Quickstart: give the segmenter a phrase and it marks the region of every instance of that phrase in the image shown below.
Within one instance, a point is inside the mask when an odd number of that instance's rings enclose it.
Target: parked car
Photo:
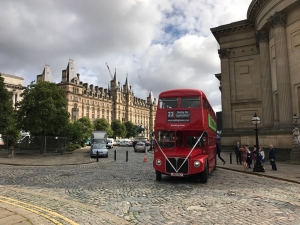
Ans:
[[[145,152],[146,150],[146,146],[144,142],[138,142],[135,144],[134,151],[136,152],[140,151]]]
[[[122,141],[121,143],[120,141],[120,146],[128,146],[126,147],[131,146],[132,146],[132,142],[130,141]]]
[[[106,157],[107,159],[108,155],[108,151],[106,145],[107,144],[98,144],[96,143],[92,145],[90,151],[90,156],[91,158],[96,157],[97,157],[97,150],[98,152],[98,156],[101,157]]]
[[[116,142],[116,146],[119,146],[121,141],[122,140],[117,140]]]

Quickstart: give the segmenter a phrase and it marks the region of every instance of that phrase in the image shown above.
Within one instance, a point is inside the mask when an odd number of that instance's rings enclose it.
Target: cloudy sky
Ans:
[[[61,82],[61,71],[67,67],[69,59],[74,60],[76,72],[81,74],[81,81],[103,87],[107,87],[111,79],[106,63],[113,74],[116,68],[118,81],[123,85],[127,75],[135,95],[145,100],[151,90],[156,98],[161,91],[177,88],[197,88],[205,92],[215,111],[221,111],[221,97],[219,89],[219,82],[213,75],[220,72],[220,62],[217,51],[219,47],[209,28],[211,28],[237,21],[246,19],[247,10],[251,0],[85,0],[0,0],[0,72],[24,77],[24,84],[28,85],[31,81],[36,80],[36,75],[41,74],[46,63],[50,65],[53,81]]]

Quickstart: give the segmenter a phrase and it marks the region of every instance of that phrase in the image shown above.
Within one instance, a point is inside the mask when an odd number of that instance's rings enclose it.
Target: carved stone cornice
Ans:
[[[252,1],[248,9],[247,14],[247,18],[250,23],[254,23],[255,19],[263,6],[269,1],[271,0],[252,0]]]
[[[230,49],[219,49],[218,52],[220,59],[229,58]]]
[[[239,21],[228,24],[213,28],[211,28],[211,31],[215,37],[217,41],[219,41],[219,37],[239,32],[243,32],[246,30],[251,30],[254,28],[254,24],[253,23],[249,23],[248,20],[241,20],[243,21]]]
[[[279,12],[274,12],[276,13],[267,20],[271,27],[274,28],[281,27],[285,27],[286,25],[286,15],[283,14]]]

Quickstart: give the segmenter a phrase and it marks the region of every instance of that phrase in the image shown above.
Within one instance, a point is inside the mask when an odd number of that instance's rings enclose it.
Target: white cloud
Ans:
[[[1,0],[0,5],[0,71],[6,73],[24,77],[26,85],[36,79],[36,75],[42,73],[45,63],[50,64],[53,80],[61,81],[61,71],[66,68],[69,58],[74,59],[76,72],[81,74],[81,81],[107,88],[111,78],[106,66],[107,61],[112,73],[117,69],[118,79],[123,86],[128,73],[129,83],[133,88],[136,96],[145,99],[151,89],[156,97],[162,90],[177,88],[195,88],[202,89],[206,94],[215,110],[221,110],[221,102],[219,88],[219,83],[214,74],[220,72],[220,61],[217,54],[218,44],[211,33],[210,28],[240,20],[246,19],[247,8],[252,0],[127,0],[94,1],[66,0],[57,1],[47,0],[29,0],[25,1],[13,0]]]

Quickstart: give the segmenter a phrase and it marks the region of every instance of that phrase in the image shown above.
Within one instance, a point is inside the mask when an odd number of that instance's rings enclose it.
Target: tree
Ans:
[[[4,78],[0,75],[0,126],[0,134],[5,135],[9,136],[8,137],[9,146],[13,146],[16,142],[19,137],[20,133],[21,132],[17,129],[16,118],[16,113],[13,107],[12,98],[11,94],[9,92],[6,88],[4,82]]]
[[[114,138],[119,137],[125,137],[126,135],[126,128],[124,124],[122,124],[120,120],[116,120],[111,123],[111,127],[113,131]]]
[[[135,137],[137,134],[135,126],[131,121],[126,121],[124,124],[126,128],[126,138]]]
[[[81,127],[83,135],[81,141],[80,139],[80,144],[83,146],[86,142],[86,141],[90,136],[91,138],[91,133],[93,130],[93,125],[90,119],[86,117],[83,117],[79,119],[78,118],[77,122],[82,124],[82,129]]]
[[[94,129],[97,130],[104,130],[106,131],[108,136],[111,137],[113,136],[113,129],[112,131],[111,127],[109,123],[105,118],[100,118],[102,119],[95,119],[94,122]]]
[[[12,103],[12,97],[11,95],[6,88],[4,82],[4,78],[0,75],[0,118],[0,134],[6,134],[8,128],[14,119],[13,114],[14,116],[14,111]]]
[[[22,94],[23,98],[17,105],[18,107],[17,116],[20,128],[25,131],[29,131],[32,135],[39,136],[60,136],[63,132],[69,121],[69,114],[67,110],[67,102],[64,91],[59,88],[55,83],[45,82],[40,82],[36,84],[31,83],[31,84],[27,86]]]
[[[84,130],[85,130],[83,123],[76,121],[74,122],[69,122],[69,123],[66,128],[66,133],[63,135],[67,137],[68,142],[70,142],[73,144],[85,142],[87,138],[86,139],[86,134]]]

